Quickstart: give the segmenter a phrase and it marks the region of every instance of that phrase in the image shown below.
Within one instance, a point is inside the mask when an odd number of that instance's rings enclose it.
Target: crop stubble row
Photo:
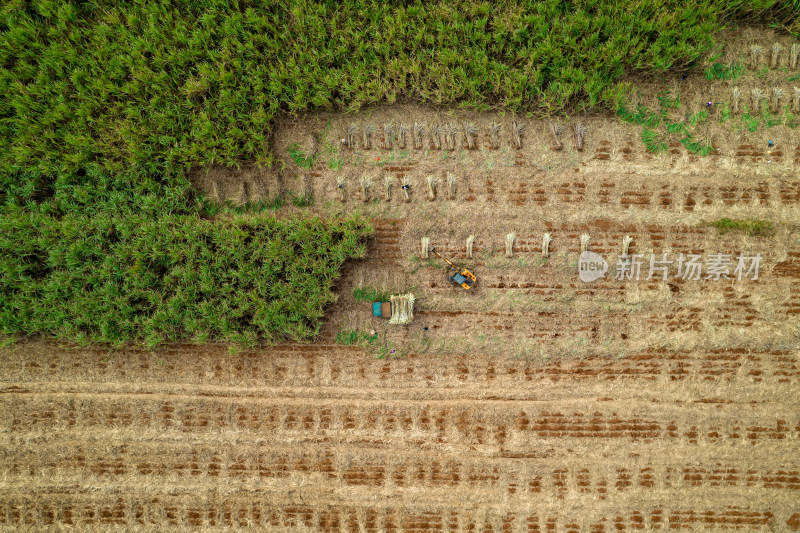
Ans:
[[[606,176],[592,176],[588,178],[577,174],[571,179],[565,175],[559,182],[545,181],[541,175],[534,175],[501,182],[491,178],[466,180],[462,182],[456,200],[469,204],[480,200],[492,204],[506,203],[520,207],[524,206],[553,207],[557,206],[574,207],[590,205],[626,210],[633,209],[646,209],[660,211],[677,209],[681,212],[693,212],[699,207],[717,206],[722,207],[740,206],[755,209],[773,207],[795,208],[800,201],[800,181],[788,178],[760,181],[751,185],[736,185],[727,183],[699,185],[675,184],[668,181],[652,180],[648,182],[642,182],[633,177],[629,180],[621,180]],[[334,197],[334,189],[328,190],[320,186],[317,195]],[[626,181],[635,181],[628,185],[621,185]]]
[[[755,350],[740,348],[676,351],[654,348],[642,350],[622,359],[596,358],[552,362],[545,364],[534,360],[454,355],[434,357],[412,354],[402,360],[381,362],[365,358],[362,351],[354,347],[319,344],[313,345],[289,344],[272,347],[268,358],[256,352],[245,352],[233,358],[221,347],[208,346],[174,345],[156,352],[130,348],[110,355],[101,349],[60,349],[50,346],[29,350],[23,345],[0,360],[0,370],[7,383],[4,389],[14,386],[25,388],[23,381],[88,382],[98,381],[125,384],[172,383],[201,384],[211,382],[218,386],[317,388],[329,387],[375,389],[379,391],[389,387],[412,390],[427,382],[437,383],[433,394],[469,386],[496,388],[494,395],[507,388],[535,383],[607,382],[645,381],[663,383],[682,381],[698,381],[742,385],[746,383],[793,384],[800,380],[800,361],[793,350]]]
[[[4,498],[0,513],[0,525],[44,527],[55,525],[77,526],[83,529],[100,530],[113,526],[145,530],[154,527],[209,527],[214,528],[251,527],[331,532],[410,533],[434,531],[449,532],[474,531],[512,533],[562,532],[566,533],[650,530],[695,530],[706,527],[719,527],[728,530],[765,530],[778,524],[786,530],[798,530],[800,513],[788,514],[734,505],[709,509],[659,505],[646,510],[616,511],[604,508],[592,518],[562,518],[557,511],[530,510],[519,512],[499,506],[493,508],[441,506],[412,507],[389,503],[369,505],[362,503],[323,505],[302,501],[274,502],[267,495],[257,493],[247,497],[212,495],[201,498],[183,495],[122,495],[114,497],[57,494],[45,501],[28,497]]]
[[[56,485],[135,486],[159,478],[167,485],[178,486],[188,478],[197,487],[209,488],[223,479],[236,480],[240,488],[279,490],[283,485],[307,476],[317,484],[339,487],[381,487],[401,496],[404,488],[439,489],[458,487],[482,492],[481,499],[486,503],[538,494],[563,499],[571,494],[595,494],[598,499],[605,500],[614,494],[645,489],[660,492],[676,489],[725,487],[800,490],[800,466],[789,448],[778,449],[769,462],[758,456],[759,448],[723,447],[713,452],[696,448],[692,443],[676,444],[657,462],[640,454],[629,454],[621,466],[619,453],[614,450],[588,464],[576,466],[568,451],[559,445],[528,451],[502,449],[479,457],[472,457],[445,450],[406,450],[400,456],[392,450],[355,445],[306,447],[285,446],[244,438],[235,443],[217,439],[177,438],[159,443],[160,453],[154,455],[152,433],[144,432],[136,441],[124,430],[101,442],[90,439],[72,439],[73,434],[54,434],[37,440],[37,446],[10,451],[2,463],[5,481],[43,488]],[[688,465],[673,461],[688,456],[710,463]],[[448,499],[445,491],[431,493],[433,499]],[[650,453],[658,448],[653,445],[642,447]]]

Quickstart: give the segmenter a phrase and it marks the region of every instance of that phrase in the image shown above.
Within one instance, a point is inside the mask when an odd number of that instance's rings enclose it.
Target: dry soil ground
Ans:
[[[723,123],[722,110],[735,85],[747,96],[752,88],[793,90],[787,56],[774,68],[748,68],[738,80],[673,79],[644,82],[640,103],[655,108],[658,94],[667,89],[681,96],[679,115],[703,110],[708,99],[717,102],[694,134],[714,142],[715,154],[699,158],[673,139],[666,154],[648,154],[641,141],[642,128],[611,117],[587,116],[564,119],[563,151],[552,151],[543,120],[396,105],[349,115],[319,115],[283,121],[271,148],[284,159],[275,170],[202,168],[193,176],[196,186],[219,197],[271,200],[278,194],[314,194],[314,206],[281,208],[280,217],[306,210],[324,215],[356,211],[374,219],[378,231],[365,259],[348,264],[320,341],[229,355],[225,347],[174,346],[151,353],[136,350],[64,349],[50,343],[25,341],[0,353],[0,529],[193,529],[252,525],[271,530],[376,531],[604,531],[713,528],[777,531],[800,530],[800,167],[800,134],[786,124],[749,131],[739,112]],[[673,264],[669,279],[640,280],[580,282],[576,267],[582,233],[590,234],[590,250],[602,254],[614,269],[626,234],[633,238],[630,253],[652,254],[762,254],[758,279],[681,280]],[[370,316],[370,305],[352,298],[356,286],[412,292],[418,297],[414,324],[392,327]],[[421,237],[475,271],[480,282],[468,293],[447,283],[439,262],[421,259]],[[438,148],[427,131],[419,149],[413,148],[413,123],[478,126],[472,150],[461,132]],[[721,232],[707,224],[723,217],[770,221],[775,229],[764,236]],[[724,49],[720,60],[747,59],[747,47],[758,37],[767,50],[778,36],[744,33]],[[333,343],[341,331],[377,329],[379,341],[365,349]],[[410,126],[405,148],[383,140],[383,124]],[[292,143],[305,154],[318,154],[314,168],[300,168],[287,154]],[[569,131],[577,121],[588,126],[584,150],[578,152]],[[354,151],[340,145],[350,123],[360,130]],[[511,134],[514,119],[526,125],[521,148],[515,148]],[[442,180],[429,201],[425,180],[430,174]],[[504,257],[507,233],[515,233],[514,258]],[[540,254],[543,233],[552,234],[549,259]],[[474,258],[466,258],[465,238],[475,234]],[[362,131],[374,125],[371,149],[363,146]],[[375,355],[391,348],[405,357],[378,360]],[[359,181],[364,175],[374,180],[365,200]],[[449,172],[459,178],[452,197],[445,181]],[[499,146],[491,140],[491,122],[500,123]],[[407,203],[400,188],[403,178],[412,185]],[[385,178],[393,179],[388,202],[384,197]],[[343,203],[336,182],[346,178]]]
[[[343,531],[607,531],[717,527],[782,531],[800,528],[799,388],[800,368],[796,351],[727,349],[668,352],[649,350],[621,359],[591,358],[546,364],[504,357],[411,355],[401,360],[380,361],[356,349],[336,345],[290,346],[230,356],[225,349],[174,347],[154,353],[127,351],[108,356],[101,350],[62,350],[46,344],[25,343],[5,352],[2,360],[0,526],[4,529],[177,529],[254,525],[265,529]]]

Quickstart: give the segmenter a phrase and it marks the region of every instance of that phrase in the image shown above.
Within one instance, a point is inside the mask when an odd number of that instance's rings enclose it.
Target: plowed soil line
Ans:
[[[355,349],[332,345],[286,345],[231,357],[220,347],[172,346],[158,352],[131,350],[110,354],[94,349],[65,349],[39,342],[23,342],[0,353],[0,529],[158,529],[255,527],[260,529],[371,532],[452,531],[543,532],[684,529],[797,530],[800,523],[800,390],[797,386],[800,362],[796,353],[777,350],[756,352],[740,349],[673,352],[652,349],[623,359],[578,359],[549,364],[509,358],[413,356],[386,362]]]

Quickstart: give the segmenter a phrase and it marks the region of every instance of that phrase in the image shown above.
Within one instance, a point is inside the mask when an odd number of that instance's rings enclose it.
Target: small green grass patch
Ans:
[[[374,302],[380,301],[381,302],[388,301],[390,297],[390,293],[371,287],[367,286],[365,287],[355,287],[353,290],[353,296],[357,301]]]
[[[736,220],[727,218],[723,218],[709,223],[709,226],[717,228],[721,234],[737,231],[742,232],[749,236],[766,236],[772,234],[774,230],[774,226],[771,222],[763,220]]]
[[[298,143],[293,143],[288,147],[288,151],[291,158],[299,167],[309,169],[316,166],[316,155],[306,155],[299,147]]]
[[[342,330],[337,333],[336,342],[345,345],[372,345],[378,342],[378,333],[372,334],[364,331],[354,330]]]
[[[706,78],[709,80],[731,80],[736,79],[741,76],[744,70],[744,67],[737,63],[733,62],[729,64],[715,63],[706,70]]]

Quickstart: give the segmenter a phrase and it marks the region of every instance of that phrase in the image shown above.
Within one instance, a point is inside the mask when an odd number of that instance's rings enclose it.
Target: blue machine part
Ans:
[[[463,284],[467,281],[467,278],[459,273],[457,273],[452,276],[453,281],[454,281],[460,285]]]

